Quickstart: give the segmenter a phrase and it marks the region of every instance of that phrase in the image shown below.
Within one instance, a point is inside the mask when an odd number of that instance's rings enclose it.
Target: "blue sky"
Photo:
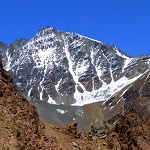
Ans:
[[[72,0],[29,0],[5,0],[1,1],[0,14],[0,40],[8,44],[12,43],[16,39],[21,37],[24,38],[29,39],[41,28],[48,25],[60,30],[73,32],[104,42],[115,45],[116,46],[128,54],[132,56],[136,56],[140,54],[150,54],[150,0]]]

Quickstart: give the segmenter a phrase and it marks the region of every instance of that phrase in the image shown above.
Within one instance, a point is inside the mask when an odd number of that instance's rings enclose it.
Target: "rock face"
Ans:
[[[124,109],[126,113],[127,112],[132,108],[136,109],[136,110],[141,116],[145,116],[150,118],[150,71],[147,72],[134,83],[130,88],[126,90],[126,92],[122,95],[125,101]]]
[[[18,90],[20,94],[25,96],[28,100],[42,100],[52,104],[78,105],[82,105],[107,99],[125,86],[132,82],[137,77],[144,72],[149,69],[150,55],[142,55],[135,58],[130,57],[114,46],[90,39],[86,37],[73,33],[59,31],[52,27],[46,27],[41,29],[34,35],[32,39],[28,41],[23,39],[17,39],[14,43],[7,45],[0,43],[0,50],[1,54],[0,57],[3,61],[4,67],[10,72],[14,79],[14,84]]]

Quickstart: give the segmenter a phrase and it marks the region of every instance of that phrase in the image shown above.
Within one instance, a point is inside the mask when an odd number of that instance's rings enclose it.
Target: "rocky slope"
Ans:
[[[21,38],[9,45],[0,42],[0,57],[2,59],[4,67],[10,72],[14,79],[14,85],[20,94],[26,97],[32,105],[36,106],[39,115],[44,121],[59,124],[66,124],[74,121],[78,121],[78,130],[83,131],[88,131],[96,129],[100,132],[108,130],[115,125],[119,118],[120,118],[133,107],[141,114],[147,115],[149,117],[150,108],[149,99],[149,83],[150,55],[141,55],[133,58],[124,53],[115,46],[98,41],[73,33],[59,31],[51,27],[46,27],[39,30],[29,41]]]
[[[39,30],[29,41],[22,39],[18,39],[10,45],[5,45],[4,43],[0,43],[0,51],[1,53],[0,58],[3,60],[4,68],[10,72],[14,79],[14,83],[20,94],[25,96],[29,100],[42,100],[52,104],[77,105],[82,105],[104,100],[108,99],[114,94],[121,89],[127,85],[131,83],[143,73],[149,69],[150,55],[142,55],[135,58],[130,57],[124,53],[115,46],[91,39],[74,33],[66,32],[59,31],[52,27],[46,27]]]
[[[0,124],[0,150],[55,150],[77,150],[97,150],[95,149],[106,150],[112,149],[114,150],[118,149],[123,150],[149,150],[150,146],[150,118],[142,116],[147,116],[146,113],[142,114],[140,110],[138,114],[135,110],[130,111],[118,121],[114,128],[106,134],[105,132],[99,134],[96,129],[93,128],[92,132],[80,133],[82,132],[77,131],[77,123],[73,122],[67,125],[57,125],[44,123],[44,122],[39,120],[39,116],[34,107],[29,104],[29,103],[24,97],[20,97],[17,92],[12,86],[12,82],[13,80],[7,72],[3,70],[1,60],[0,63]],[[141,89],[142,93],[141,100],[149,100],[149,75],[150,75],[148,71],[140,80],[148,81],[143,85]]]
[[[0,117],[0,150],[40,150],[38,149],[45,150],[69,150],[67,149],[73,150],[78,149],[82,150],[91,149],[96,149],[102,147],[101,138],[97,137],[93,140],[87,138],[92,137],[91,133],[83,134],[77,131],[77,124],[76,122],[66,125],[62,126],[58,125],[47,124],[39,120],[39,116],[34,107],[30,105],[28,101],[24,97],[20,97],[17,92],[12,86],[12,82],[13,80],[7,72],[3,70],[1,60],[0,63]]]
[[[75,120],[78,122],[78,130],[83,131],[90,131],[93,127],[99,130],[100,132],[104,130],[108,130],[110,128],[115,125],[116,121],[132,108],[134,108],[138,112],[143,115],[150,117],[150,104],[149,99],[150,88],[149,90],[150,84],[150,73],[149,71],[145,73],[141,76],[141,77],[132,83],[128,85],[107,100],[85,105],[81,107],[82,106],[56,105],[47,105],[47,103],[42,101],[37,101],[31,102],[32,104],[36,106],[38,111],[41,118],[47,122],[51,122],[55,123],[64,124],[71,122]],[[54,117],[53,117],[48,114],[53,114]]]
[[[112,111],[110,112],[117,112],[118,108],[122,108],[122,114],[126,113],[127,112],[132,108],[133,108],[139,113],[142,115],[149,117],[150,117],[150,112],[149,114],[150,108],[150,101],[149,103],[150,95],[150,71],[148,71],[144,74],[137,80],[128,86],[123,89],[122,91],[118,92],[115,96],[110,99],[104,104],[103,104],[106,109],[110,108]]]
[[[129,85],[128,85],[121,90],[112,97],[106,101],[102,102],[98,102],[96,103],[90,104],[83,106],[84,108],[83,115],[90,120],[84,127],[89,130],[91,126],[93,126],[99,130],[107,129],[113,127],[115,124],[121,117],[132,109],[134,109],[142,116],[144,116],[150,118],[150,71],[148,71],[145,73],[138,79]]]
[[[107,150],[106,145],[103,145],[103,141],[102,136],[104,135],[96,135],[89,132],[84,134],[77,131],[77,123],[75,122],[64,126],[48,124],[41,121],[39,119],[38,113],[36,112],[35,107],[31,106],[27,100],[23,97],[20,97],[17,92],[12,86],[12,82],[13,80],[7,72],[3,70],[1,60],[0,63],[0,118],[0,150],[40,150],[38,149],[45,150],[69,150],[67,149],[73,150],[77,149],[82,150],[87,150],[98,149]]]
[[[150,55],[141,55],[133,58],[124,53],[115,46],[98,41],[73,33],[59,31],[51,27],[46,27],[39,30],[29,41],[21,38],[9,45],[0,42],[0,57],[2,59],[5,69],[10,72],[14,79],[14,85],[21,95],[25,96],[29,100],[32,105],[36,106],[39,115],[44,121],[54,123],[65,124],[74,121],[78,121],[78,129],[81,131],[90,131],[91,127],[99,130],[100,132],[107,129],[111,128],[120,117],[132,107],[138,108],[140,112],[149,115],[149,103],[146,97],[144,102],[139,98],[143,96],[144,90],[148,90],[148,82],[149,78],[147,72],[150,68]]]
[[[150,119],[142,116],[133,109],[129,112],[119,120],[115,126],[108,134],[107,140],[106,138],[108,148],[110,149],[117,150],[115,149],[126,150],[149,150],[150,148]]]

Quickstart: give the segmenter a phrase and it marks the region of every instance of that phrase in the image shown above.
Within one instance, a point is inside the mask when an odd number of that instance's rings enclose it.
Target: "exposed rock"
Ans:
[[[103,139],[104,139],[108,136],[106,135],[104,135],[100,138]]]
[[[72,144],[74,147],[78,147],[78,144],[76,142],[72,142]]]

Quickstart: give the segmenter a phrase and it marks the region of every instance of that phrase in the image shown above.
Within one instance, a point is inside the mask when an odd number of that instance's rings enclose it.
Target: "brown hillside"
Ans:
[[[8,150],[16,150],[16,149],[20,150],[27,149],[31,150],[42,149],[50,149],[50,145],[51,145],[50,141],[45,140],[46,138],[44,134],[44,125],[43,123],[39,121],[38,113],[36,112],[34,107],[32,107],[26,99],[18,95],[16,90],[12,87],[12,81],[13,81],[9,74],[2,68],[2,64],[0,61],[0,145],[1,145],[0,149],[3,150],[7,149]]]
[[[0,60],[0,150],[40,150],[38,149],[45,150],[73,150],[78,149],[83,150],[106,149],[106,146],[102,144],[104,142],[101,138],[102,135],[97,136],[89,132],[89,133],[82,134],[77,131],[77,123],[75,122],[68,125],[63,126],[57,125],[47,124],[40,120],[37,112],[34,107],[30,105],[28,101],[24,97],[20,97],[15,89],[13,88],[12,83],[13,80],[7,72],[3,68]]]

